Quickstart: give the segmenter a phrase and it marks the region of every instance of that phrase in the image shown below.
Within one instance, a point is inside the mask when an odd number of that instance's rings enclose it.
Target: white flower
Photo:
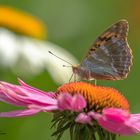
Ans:
[[[48,53],[48,51],[50,51],[67,61],[68,61],[73,64],[73,65],[77,63],[77,61],[75,57],[67,51],[60,47],[59,46],[47,41],[43,41],[23,36],[19,36],[14,33],[3,28],[0,28],[0,63],[3,67],[7,68],[8,67],[14,71],[19,76],[27,76],[29,77],[37,75],[42,72],[42,71],[47,70],[55,81],[58,83],[63,83],[68,82],[72,73],[72,69],[70,68],[65,68],[62,66],[66,63],[61,60],[55,57]]]

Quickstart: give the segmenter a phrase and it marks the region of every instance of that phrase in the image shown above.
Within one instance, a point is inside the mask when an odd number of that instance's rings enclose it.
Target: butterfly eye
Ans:
[[[113,36],[116,38],[119,36],[115,35]]]

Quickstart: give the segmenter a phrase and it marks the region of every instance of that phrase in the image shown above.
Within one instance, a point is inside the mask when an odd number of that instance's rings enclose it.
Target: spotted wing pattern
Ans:
[[[111,80],[117,80],[122,79],[126,77],[130,69],[130,67],[132,64],[132,54],[127,41],[128,27],[128,23],[126,20],[122,20],[114,24],[98,37],[89,50],[87,54],[82,61],[79,68],[86,73],[87,71],[88,75],[87,77],[86,75],[86,79],[91,79],[96,78],[94,79]]]

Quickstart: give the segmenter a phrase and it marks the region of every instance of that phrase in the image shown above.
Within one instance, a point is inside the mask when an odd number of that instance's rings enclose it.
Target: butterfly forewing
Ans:
[[[79,70],[77,74],[83,79],[91,79],[96,78],[94,79],[113,80],[117,80],[122,79],[126,77],[130,69],[130,67],[132,63],[132,57],[131,50],[127,42],[128,27],[128,23],[126,20],[122,20],[114,24],[98,37],[89,50],[87,54],[82,61],[79,67]]]

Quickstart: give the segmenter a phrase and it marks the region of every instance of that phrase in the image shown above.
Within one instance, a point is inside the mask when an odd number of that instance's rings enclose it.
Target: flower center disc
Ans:
[[[72,95],[79,94],[80,94],[84,97],[87,102],[87,109],[89,110],[93,110],[99,112],[103,109],[105,108],[109,108],[113,107],[116,108],[120,108],[129,111],[129,106],[128,102],[125,98],[125,97],[121,95],[118,91],[112,88],[106,87],[96,86],[88,83],[80,82],[73,82],[62,85],[58,88],[56,92],[58,94],[68,93]]]

